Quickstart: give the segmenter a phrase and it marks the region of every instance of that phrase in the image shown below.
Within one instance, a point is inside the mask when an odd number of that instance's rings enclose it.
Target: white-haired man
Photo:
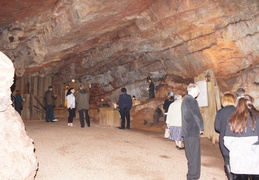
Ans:
[[[200,138],[200,134],[202,134],[204,129],[203,119],[201,115],[197,100],[195,99],[199,94],[199,88],[196,84],[190,83],[187,88],[188,94],[185,98],[182,103],[181,109],[182,115],[182,135],[184,140],[185,148],[185,152],[188,163],[188,167],[187,180],[197,180],[200,178],[201,162]]]

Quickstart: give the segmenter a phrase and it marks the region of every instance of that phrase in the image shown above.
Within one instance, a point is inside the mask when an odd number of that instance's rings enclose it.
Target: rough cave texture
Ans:
[[[165,97],[167,92],[171,90],[183,94],[186,86],[195,77],[209,69],[213,69],[222,94],[226,91],[235,92],[238,87],[244,87],[256,100],[255,105],[259,105],[258,85],[259,81],[259,0],[253,0],[123,0],[50,0],[28,1],[1,0],[0,5],[1,18],[0,23],[0,50],[7,54],[9,58],[13,60],[17,77],[27,74],[35,76],[53,76],[53,84],[65,83],[74,78],[82,82],[90,82],[92,86],[92,98],[104,95],[115,101],[120,88],[125,86],[130,94],[134,95],[139,99],[147,97],[146,86],[146,76],[152,76],[157,87],[157,97]]]
[[[28,136],[25,130],[24,124],[20,116],[13,107],[12,105],[10,88],[13,83],[14,69],[12,62],[0,51],[0,122],[0,163],[0,179],[11,179],[15,180],[28,179],[28,180],[32,179],[36,173],[37,166],[37,162],[32,141]]]

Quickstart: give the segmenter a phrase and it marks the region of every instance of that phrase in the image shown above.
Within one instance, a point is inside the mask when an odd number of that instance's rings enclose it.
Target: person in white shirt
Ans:
[[[74,88],[70,88],[67,92],[66,96],[67,104],[67,108],[69,112],[68,121],[68,126],[73,126],[73,119],[75,116],[75,95],[74,97],[75,90]]]
[[[167,126],[169,126],[170,132],[169,140],[174,140],[176,144],[176,148],[179,150],[185,149],[184,148],[183,143],[183,139],[181,135],[182,121],[181,107],[182,103],[182,96],[180,95],[175,95],[174,102],[170,104],[166,120]]]

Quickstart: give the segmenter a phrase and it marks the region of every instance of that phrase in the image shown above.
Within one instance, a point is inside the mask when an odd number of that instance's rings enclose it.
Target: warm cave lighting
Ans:
[[[212,81],[211,80],[211,77],[209,73],[207,73],[205,77],[205,81],[208,82]]]
[[[75,82],[75,79],[70,80],[73,82]]]

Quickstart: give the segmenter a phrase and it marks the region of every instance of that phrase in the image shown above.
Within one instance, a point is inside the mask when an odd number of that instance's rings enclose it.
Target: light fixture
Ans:
[[[73,82],[75,82],[75,79],[70,80]]]
[[[205,81],[208,82],[212,81],[211,80],[211,77],[208,71],[205,77]]]

